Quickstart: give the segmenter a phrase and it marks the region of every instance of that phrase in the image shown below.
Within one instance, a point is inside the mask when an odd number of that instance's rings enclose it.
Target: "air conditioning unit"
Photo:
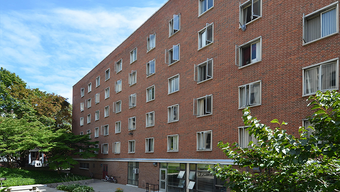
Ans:
[[[133,171],[134,174],[139,174],[139,169],[138,168],[134,168]]]

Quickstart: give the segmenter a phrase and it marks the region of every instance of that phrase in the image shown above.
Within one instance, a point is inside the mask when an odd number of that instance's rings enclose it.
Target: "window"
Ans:
[[[102,126],[102,135],[107,136],[109,135],[109,125],[106,125]]]
[[[262,12],[261,9],[262,5],[261,4],[261,0],[248,0],[247,2],[243,3],[240,7],[240,24],[243,25],[244,25],[256,19],[261,17]]]
[[[87,117],[87,124],[91,123],[91,114],[88,114]]]
[[[80,135],[84,135],[83,130],[82,132],[81,130]]]
[[[146,102],[147,102],[151,101],[155,99],[155,86],[154,85],[149,87],[146,89]]]
[[[213,97],[212,95],[209,95],[202,97],[196,99],[195,98],[193,102],[194,108],[194,115],[196,115],[198,117],[202,116],[211,115],[213,111]]]
[[[107,69],[105,72],[105,81],[109,80],[110,78],[110,69]]]
[[[180,16],[179,14],[177,15],[173,15],[173,17],[169,22],[169,37],[170,37],[176,33],[180,30]]]
[[[115,68],[116,73],[120,73],[118,72],[122,71],[122,59],[120,60],[117,62],[116,61]]]
[[[114,105],[115,111],[115,113],[120,113],[122,108],[121,107],[121,103],[123,103],[119,100],[120,101],[115,102],[115,107]]]
[[[154,126],[155,120],[155,112],[148,112],[150,113],[146,113],[146,127],[150,127]]]
[[[130,117],[128,120],[128,129],[129,131],[137,129],[136,128],[136,117]]]
[[[339,70],[338,65],[338,59],[334,59],[319,64],[303,68],[303,95],[308,95],[316,93],[316,91],[320,90],[322,91],[338,89],[339,80],[338,79],[339,74],[338,73]]]
[[[131,86],[135,84],[136,84],[137,80],[137,71],[131,71],[131,73],[129,75],[129,85]]]
[[[303,36],[304,43],[309,43],[324,37],[330,36],[330,35],[338,33],[339,26],[338,15],[338,1],[334,3],[316,11],[305,16],[303,16],[304,34],[304,38]]]
[[[197,150],[199,151],[203,151],[212,150],[212,131],[203,131],[201,132],[197,132]]]
[[[84,103],[82,103],[84,102],[80,103],[80,110],[81,112],[84,111]]]
[[[88,86],[88,93],[92,91],[92,83],[89,83]]]
[[[167,138],[167,151],[170,152],[178,152],[179,136],[177,135],[169,135]]]
[[[179,44],[177,45],[173,45],[173,47],[167,51],[167,55],[169,55],[164,58],[168,58],[168,61],[165,63],[169,63],[167,64],[170,65],[178,61],[179,61],[180,57],[180,48]]]
[[[168,109],[168,123],[175,122],[179,120],[179,105],[177,104],[178,105],[169,106]]]
[[[156,34],[151,34],[147,39],[147,51],[149,51],[153,49],[154,47],[155,49],[156,43]]]
[[[146,75],[149,76],[153,75],[155,72],[155,60],[153,60],[149,61],[146,65]]]
[[[95,130],[95,138],[99,137],[99,127],[96,127]]]
[[[84,117],[80,117],[80,126],[83,126],[84,124]]]
[[[248,106],[256,106],[261,105],[261,81],[257,81],[252,83],[240,86],[239,87],[239,109],[244,108]]]
[[[122,91],[122,80],[118,80],[116,83],[115,89],[116,93],[118,93]]]
[[[198,32],[198,48],[200,49],[212,43],[213,43],[213,23],[209,24],[206,24],[206,25],[203,29]]]
[[[136,107],[136,94],[131,94],[129,97],[129,108],[133,108]]]
[[[89,169],[89,163],[79,163],[79,169]]]
[[[179,75],[176,75],[168,79],[168,94],[169,94],[179,91]]]
[[[135,153],[135,141],[133,140],[129,140],[128,143],[128,153]]]
[[[97,93],[95,96],[95,102],[97,105],[100,101],[100,93]]]
[[[81,96],[81,97],[85,97],[84,96],[85,89],[83,88],[81,88],[81,94],[80,92]]]
[[[110,87],[109,87],[105,89],[105,99],[108,99],[110,96]]]
[[[262,37],[259,37],[257,38],[237,47],[236,51],[238,52],[235,54],[239,56],[236,58],[236,65],[240,67],[242,67],[251,64],[261,61],[262,49]]]
[[[239,127],[238,129],[239,141],[238,139],[239,145],[240,147],[244,148],[248,148],[248,145],[251,140],[254,143],[252,144],[257,144],[257,141],[255,137],[253,136],[255,135],[249,135],[249,131],[246,129],[249,127],[247,127],[241,126],[243,127]]]
[[[121,121],[117,121],[115,124],[115,133],[121,133]]]
[[[130,53],[130,64],[131,64],[137,60],[137,48],[134,48]]]
[[[108,117],[110,112],[110,106],[108,105],[109,106],[105,106],[104,109],[104,117]]]
[[[145,151],[146,153],[150,153],[154,152],[154,138],[146,138],[145,143]]]
[[[96,111],[95,112],[95,121],[98,121],[100,116],[100,111],[98,110]]]
[[[94,154],[98,154],[98,151],[99,151],[99,144],[95,144],[94,147],[94,148],[98,149],[97,151],[96,149],[94,152]]]
[[[309,128],[309,126],[313,127],[309,120],[305,119],[304,121],[303,119],[303,126],[307,131],[307,138],[308,138],[313,134],[314,130],[311,128]]]
[[[90,140],[91,138],[91,130],[87,130],[87,135],[89,135]]]
[[[113,153],[118,154],[120,154],[120,142],[117,142],[113,143]]]
[[[213,59],[206,59],[208,60],[196,66],[195,64],[195,81],[199,82],[197,83],[203,82],[205,81],[213,78]]]
[[[199,15],[203,14],[204,13],[208,10],[212,8],[214,5],[214,1],[212,0],[199,0]]]
[[[88,99],[87,102],[87,108],[90,108],[91,106],[91,99]]]
[[[96,79],[96,87],[100,86],[100,77],[99,75]]]
[[[102,148],[101,153],[104,154],[108,154],[109,146],[107,143],[103,143],[105,144],[102,144]]]

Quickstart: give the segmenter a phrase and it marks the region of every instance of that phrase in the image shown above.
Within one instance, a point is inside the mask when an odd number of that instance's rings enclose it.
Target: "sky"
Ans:
[[[24,80],[30,88],[38,88],[43,91],[63,96],[72,102],[72,86],[75,84],[129,36],[162,6],[168,1],[166,0],[55,0],[0,0],[0,66],[14,73]]]

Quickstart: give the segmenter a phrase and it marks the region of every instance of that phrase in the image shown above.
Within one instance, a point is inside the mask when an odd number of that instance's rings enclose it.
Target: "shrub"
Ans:
[[[117,188],[115,192],[123,192],[123,189],[121,188]]]
[[[76,188],[71,192],[95,192],[93,188],[88,186],[80,186]]]

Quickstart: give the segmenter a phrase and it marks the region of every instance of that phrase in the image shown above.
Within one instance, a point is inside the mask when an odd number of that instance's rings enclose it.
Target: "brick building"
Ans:
[[[303,125],[310,111],[306,106],[306,99],[318,90],[339,90],[339,59],[340,53],[339,22],[339,2],[334,0],[310,0],[290,1],[264,0],[242,0],[238,1],[224,0],[170,0],[119,46],[77,83],[73,88],[73,133],[78,134],[91,133],[91,138],[99,143],[100,151],[95,159],[76,159],[81,162],[72,172],[87,175],[91,172],[99,179],[106,174],[116,176],[119,183],[134,185],[145,189],[147,183],[159,184],[161,189],[165,191],[222,191],[222,183],[207,171],[209,164],[233,164],[231,160],[227,159],[217,146],[217,141],[230,142],[237,142],[246,147],[248,142],[253,139],[244,128],[241,117],[243,108],[250,105],[253,115],[267,125],[274,118],[288,121],[287,132],[297,135],[299,126]]]

